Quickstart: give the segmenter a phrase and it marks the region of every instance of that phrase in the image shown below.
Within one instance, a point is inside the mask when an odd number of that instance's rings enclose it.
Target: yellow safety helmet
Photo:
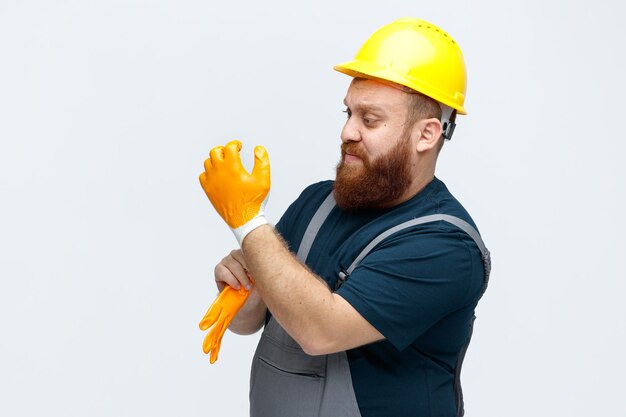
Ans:
[[[353,60],[333,67],[338,71],[354,77],[388,81],[405,86],[423,94],[457,111],[458,114],[468,114],[463,106],[466,92],[466,70],[461,49],[451,36],[438,27],[421,19],[411,18],[402,18],[382,27],[371,36],[360,49]]]

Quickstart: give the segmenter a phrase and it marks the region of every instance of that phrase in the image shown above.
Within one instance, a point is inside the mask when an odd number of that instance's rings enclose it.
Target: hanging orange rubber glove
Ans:
[[[210,363],[212,364],[217,360],[222,338],[231,321],[244,304],[250,292],[242,288],[237,290],[227,285],[212,304],[199,324],[200,329],[204,331],[213,326],[205,338],[203,344],[203,350],[205,354],[210,354]]]
[[[264,147],[258,145],[254,150],[254,167],[251,175],[246,171],[241,162],[239,152],[242,147],[241,141],[232,141],[225,145],[213,148],[210,152],[210,157],[204,163],[205,171],[200,176],[200,182],[207,196],[218,213],[230,227],[241,246],[245,236],[251,231],[260,226],[268,223],[263,212],[270,188],[270,168],[268,155]]]

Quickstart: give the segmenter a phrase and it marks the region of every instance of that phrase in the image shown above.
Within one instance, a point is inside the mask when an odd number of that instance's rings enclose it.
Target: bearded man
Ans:
[[[475,307],[486,287],[489,273],[489,255],[469,214],[435,175],[436,162],[445,140],[452,136],[456,114],[464,114],[465,70],[460,49],[447,33],[426,21],[406,18],[387,25],[371,36],[353,60],[334,68],[353,77],[344,101],[347,120],[341,134],[341,155],[335,181],[324,181],[307,187],[274,227],[268,225],[261,208],[269,190],[269,161],[265,149],[255,148],[255,166],[251,175],[242,170],[239,154],[242,144],[236,141],[212,150],[200,180],[210,200],[238,237],[242,250],[234,250],[214,268],[218,289],[232,288],[245,296],[245,303],[234,317],[222,320],[213,307],[200,325],[204,330],[216,321],[237,334],[249,334],[265,327],[253,360],[250,391],[251,415],[260,417],[423,416],[462,416],[463,400],[460,385],[460,369],[471,335]],[[205,343],[205,352],[217,353],[220,340]]]

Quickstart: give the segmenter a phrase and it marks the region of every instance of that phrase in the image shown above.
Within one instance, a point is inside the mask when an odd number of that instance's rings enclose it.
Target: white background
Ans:
[[[466,106],[470,115],[460,118],[455,136],[441,155],[438,174],[474,217],[494,257],[491,286],[478,309],[476,331],[462,372],[467,416],[626,416],[623,399],[626,349],[624,249],[625,221],[623,103],[625,98],[623,5],[618,1],[368,1],[266,2],[154,1],[54,1],[0,0],[0,416],[246,416],[249,366],[258,335],[247,338],[226,334],[218,363],[210,365],[201,350],[203,335],[196,325],[216,294],[212,274],[214,265],[236,242],[211,208],[196,179],[211,147],[236,138],[243,140],[247,164],[254,144],[265,144],[272,160],[273,186],[268,211],[273,222],[308,183],[333,177],[339,151],[339,133],[344,119],[342,101],[350,78],[331,70],[333,65],[350,59],[373,30],[401,16],[416,16],[440,25],[458,41],[465,54],[469,77]]]

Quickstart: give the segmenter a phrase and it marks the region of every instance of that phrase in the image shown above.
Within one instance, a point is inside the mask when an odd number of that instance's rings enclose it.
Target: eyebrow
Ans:
[[[357,104],[354,108],[364,111],[384,112],[384,108],[376,105],[370,104]],[[345,99],[344,98],[343,102],[346,107],[350,107],[347,103]]]

